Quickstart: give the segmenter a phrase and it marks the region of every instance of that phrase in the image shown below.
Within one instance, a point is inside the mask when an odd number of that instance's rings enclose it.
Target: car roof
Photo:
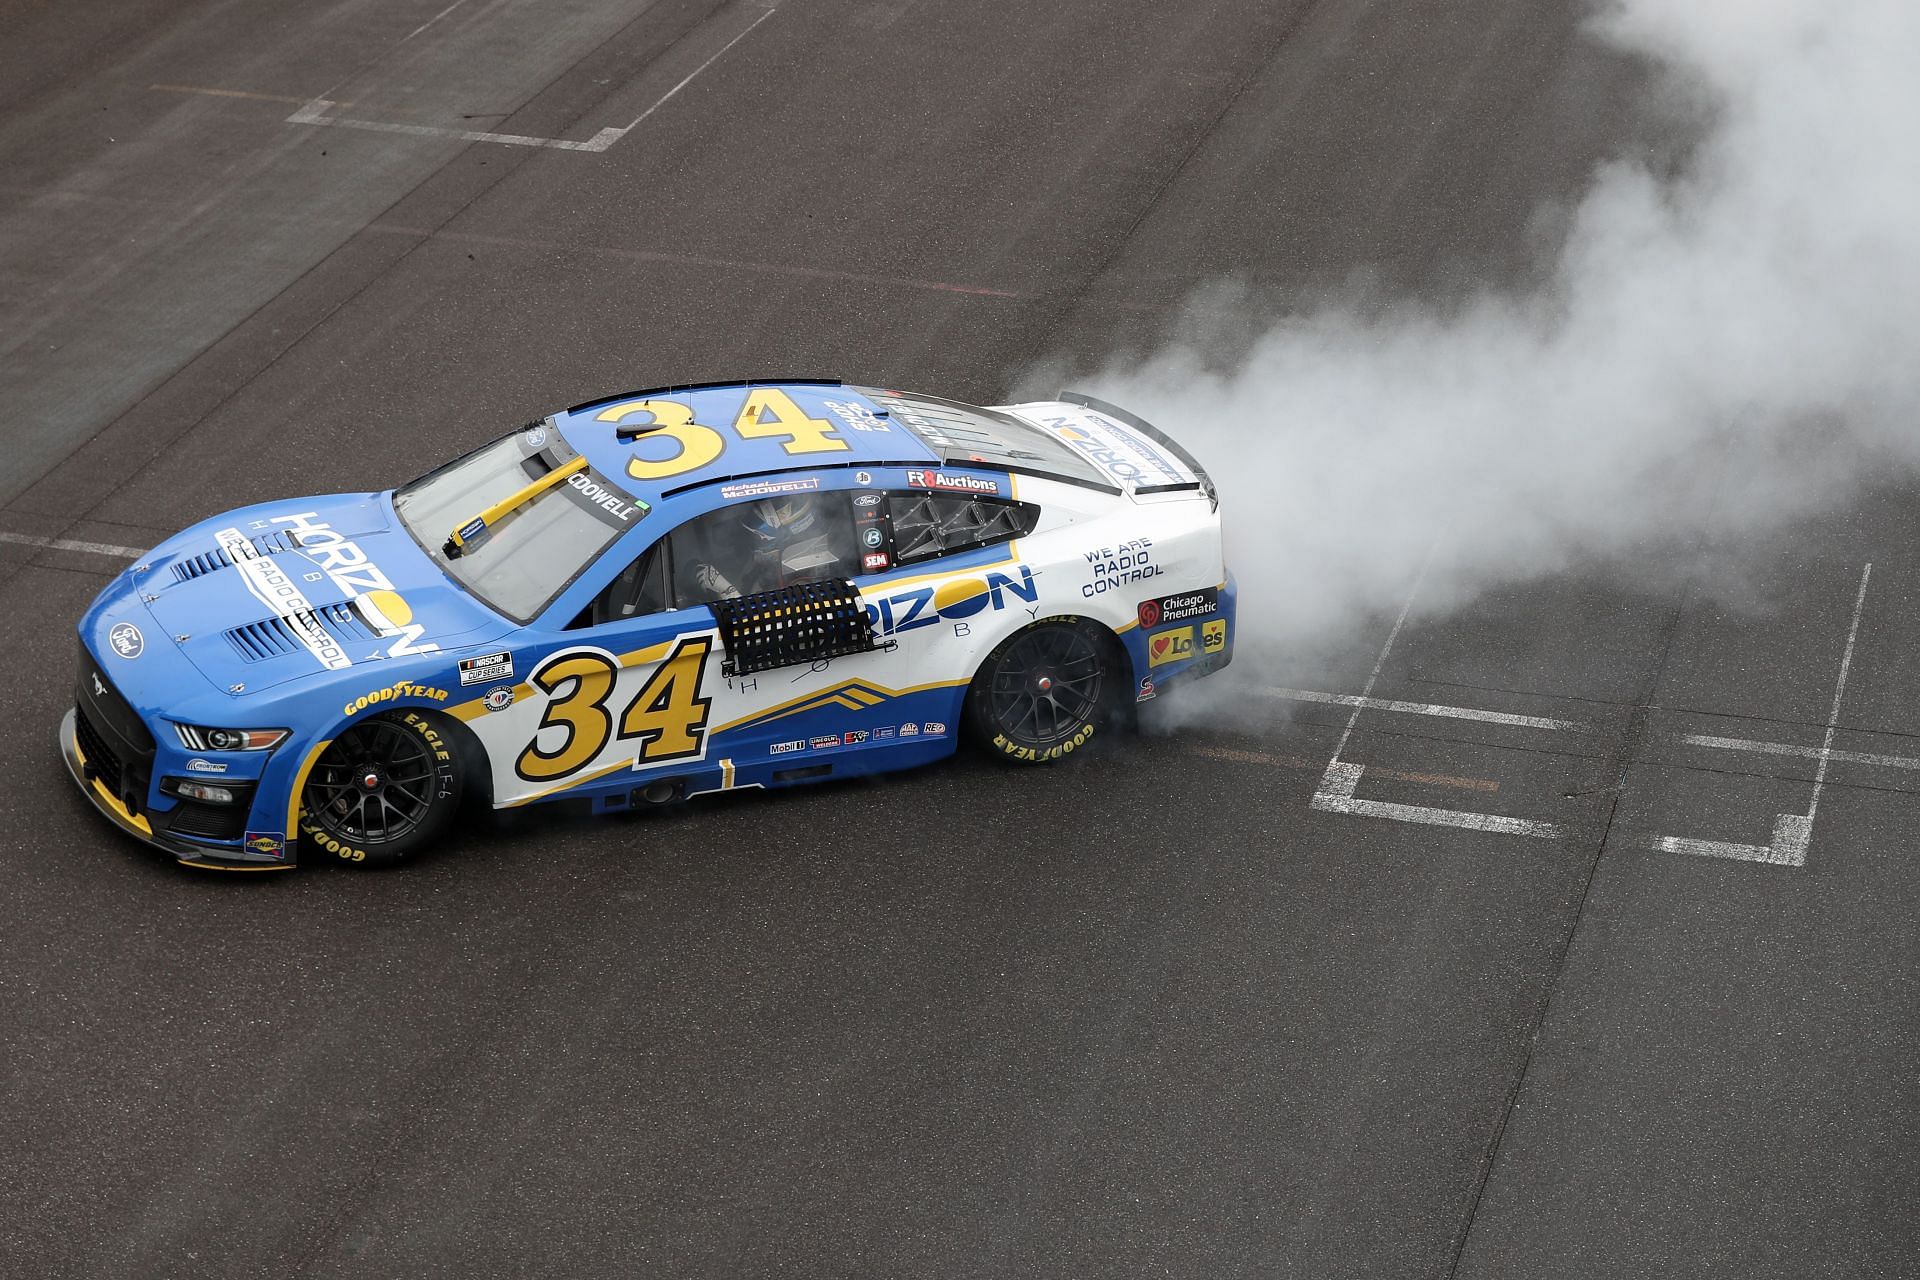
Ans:
[[[718,482],[799,470],[936,463],[941,456],[912,428],[864,391],[835,381],[755,380],[665,387],[610,396],[581,404],[553,416],[554,424],[594,470],[635,496],[655,506],[680,494]],[[744,437],[734,426],[744,419],[768,434]]]

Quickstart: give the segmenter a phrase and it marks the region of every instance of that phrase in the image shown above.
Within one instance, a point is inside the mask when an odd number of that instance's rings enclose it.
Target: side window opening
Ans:
[[[671,563],[671,605],[684,608],[818,580],[848,578],[860,573],[849,498],[845,492],[806,491],[776,495],[717,509],[678,528],[668,538]]]
[[[618,574],[569,627],[573,629],[613,622],[662,611],[666,607],[667,549],[664,543],[659,543],[645,552]]]
[[[1039,508],[1030,504],[961,496],[896,493],[892,495],[892,523],[896,562],[910,563],[952,552],[997,544],[1030,534],[1038,521]]]

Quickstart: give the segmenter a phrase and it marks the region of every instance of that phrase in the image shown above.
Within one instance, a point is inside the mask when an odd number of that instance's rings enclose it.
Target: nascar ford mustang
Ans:
[[[427,846],[468,792],[501,809],[568,797],[619,812],[735,788],[767,788],[910,767],[949,755],[963,734],[1012,762],[1049,762],[1073,752],[1172,680],[1217,670],[1229,660],[1235,611],[1213,483],[1186,450],[1137,417],[1081,395],[996,409],[831,381],[683,386],[592,401],[518,429],[396,490],[268,503],[217,516],[167,539],[109,585],[80,620],[76,705],[59,726],[61,748],[81,792],[121,827],[193,866],[248,870],[291,868],[299,851],[365,866],[400,862]]]

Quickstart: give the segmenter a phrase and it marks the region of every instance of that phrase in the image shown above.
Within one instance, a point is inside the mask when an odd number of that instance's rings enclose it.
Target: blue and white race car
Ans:
[[[1044,762],[1067,756],[1175,680],[1217,670],[1230,659],[1235,605],[1212,482],[1186,450],[1137,417],[1081,395],[996,409],[839,382],[717,383],[634,393],[580,405],[517,430],[396,490],[267,503],[214,517],[169,539],[112,582],[81,619],[77,700],[58,737],[81,791],[120,826],[193,867],[287,869],[302,851],[365,866],[401,862],[429,845],[467,793],[502,809],[569,797],[617,812],[735,788],[767,788],[917,766],[949,755],[963,733],[1009,761]]]

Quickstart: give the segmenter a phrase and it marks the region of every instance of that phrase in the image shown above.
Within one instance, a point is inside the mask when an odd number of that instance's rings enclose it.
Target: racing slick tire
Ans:
[[[1054,761],[1085,748],[1093,737],[1114,722],[1115,643],[1103,629],[1083,621],[1065,617],[1045,619],[1010,636],[989,655],[971,684],[966,701],[966,724],[975,742],[989,754],[1013,763],[1038,764]]]
[[[433,715],[413,710],[400,710],[359,720],[338,733],[315,762],[302,793],[299,837],[311,851],[356,868],[387,867],[405,862],[430,845],[459,807],[465,781],[453,733]]]

